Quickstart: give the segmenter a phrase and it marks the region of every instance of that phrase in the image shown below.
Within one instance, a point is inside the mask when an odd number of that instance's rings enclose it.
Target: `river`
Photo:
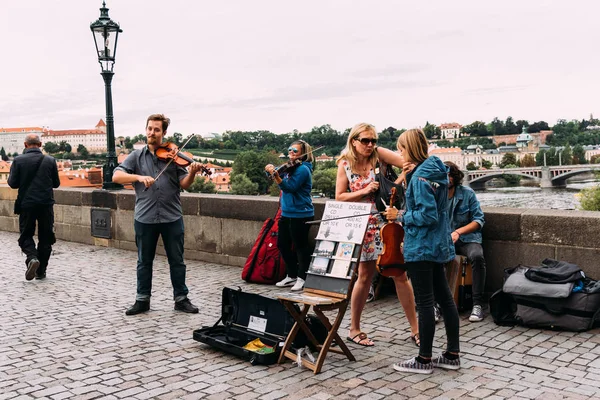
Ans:
[[[555,189],[551,188],[543,189],[538,186],[533,186],[527,185],[527,181],[522,182],[522,186],[502,186],[499,180],[492,181],[492,185],[487,186],[485,190],[481,191],[476,191],[477,196],[482,206],[491,207],[506,207],[523,208],[552,209],[573,210],[580,209],[580,204],[577,195],[582,189],[598,185],[600,181],[593,179],[587,179],[572,182],[568,182],[567,187],[562,189]]]

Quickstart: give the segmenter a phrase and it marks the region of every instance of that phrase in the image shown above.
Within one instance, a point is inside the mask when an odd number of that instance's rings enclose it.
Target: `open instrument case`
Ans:
[[[203,327],[193,331],[193,339],[247,360],[253,365],[258,364],[268,365],[276,363],[286,338],[294,324],[294,320],[281,302],[275,299],[256,294],[241,291],[241,289],[233,289],[224,287],[222,294],[222,308],[221,317],[213,326]],[[273,352],[263,354],[243,348],[245,345],[258,338],[265,344],[273,348]]]

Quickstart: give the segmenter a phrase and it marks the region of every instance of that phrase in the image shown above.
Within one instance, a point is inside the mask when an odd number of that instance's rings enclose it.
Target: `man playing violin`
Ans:
[[[162,237],[170,268],[170,274],[176,310],[188,313],[198,313],[198,308],[187,299],[188,289],[185,283],[186,267],[183,257],[184,249],[184,227],[180,193],[181,189],[187,189],[193,182],[197,173],[202,170],[202,165],[195,162],[190,165],[189,170],[172,162],[156,157],[156,151],[163,143],[163,139],[166,135],[170,120],[162,114],[153,114],[148,117],[146,126],[147,146],[140,150],[133,151],[114,171],[113,182],[123,184],[130,183],[134,186],[136,197],[134,216],[134,225],[136,244],[138,250],[137,273],[137,293],[135,303],[126,311],[126,315],[135,315],[149,310],[152,285],[152,268],[159,236]],[[155,178],[162,172],[160,178]]]

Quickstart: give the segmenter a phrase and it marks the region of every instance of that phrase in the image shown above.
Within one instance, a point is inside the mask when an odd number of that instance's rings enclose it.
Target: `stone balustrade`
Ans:
[[[518,264],[537,265],[545,258],[559,259],[579,264],[589,276],[600,280],[600,212],[499,208],[484,208],[486,223],[483,234],[488,273],[486,290],[491,291],[501,288],[504,269]],[[277,212],[278,198],[267,196],[244,196],[197,194],[183,193],[182,200],[186,233],[185,248],[185,258],[238,266],[242,267],[265,219],[273,216]],[[57,239],[132,250],[136,250],[133,224],[134,192],[127,190],[113,192],[76,188],[55,189],[55,224]],[[0,230],[18,232],[18,217],[12,213],[16,192],[5,185],[0,185]],[[111,221],[111,239],[91,237],[91,209],[98,207],[110,209]],[[326,199],[315,199],[316,219],[321,217]],[[318,229],[316,225],[311,230],[311,237],[315,236]],[[164,255],[164,250],[159,246],[159,253]]]

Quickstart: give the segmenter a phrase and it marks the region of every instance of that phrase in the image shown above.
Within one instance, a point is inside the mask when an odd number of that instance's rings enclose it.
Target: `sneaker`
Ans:
[[[469,319],[470,322],[479,322],[483,320],[484,318],[482,307],[481,305],[474,305],[470,316]]]
[[[134,315],[149,311],[149,306],[150,302],[148,301],[142,301],[136,300],[133,306],[126,310],[126,315]]]
[[[400,363],[393,364],[394,370],[401,372],[413,373],[424,374],[433,374],[433,362],[427,363],[421,363],[415,358],[411,359]]]
[[[375,296],[375,293],[373,285],[370,285],[368,296],[366,302],[368,303],[374,300]]]
[[[275,284],[277,287],[281,287],[292,286],[296,283],[297,278],[292,278],[288,276],[286,276],[282,281],[278,282]]]
[[[41,273],[39,271],[35,273],[35,279],[38,280],[42,280],[46,278],[46,274],[45,272]]]
[[[40,265],[40,263],[38,259],[37,258],[33,258],[28,261],[25,277],[27,281],[34,279],[37,270]]]
[[[189,299],[185,299],[177,302],[175,302],[174,310],[181,311],[187,313],[198,313],[199,309],[191,303]]]
[[[439,305],[435,304],[434,307],[434,319],[437,324],[440,321],[442,317],[441,315],[441,311]]]
[[[438,358],[432,359],[432,363],[434,368],[440,368],[448,370],[456,370],[460,369],[460,358],[458,358],[454,360],[450,360],[443,355],[445,354],[442,354],[437,357]]]
[[[303,289],[305,282],[305,280],[301,278],[297,278],[296,282],[292,288],[290,289],[293,291],[299,291]]]

